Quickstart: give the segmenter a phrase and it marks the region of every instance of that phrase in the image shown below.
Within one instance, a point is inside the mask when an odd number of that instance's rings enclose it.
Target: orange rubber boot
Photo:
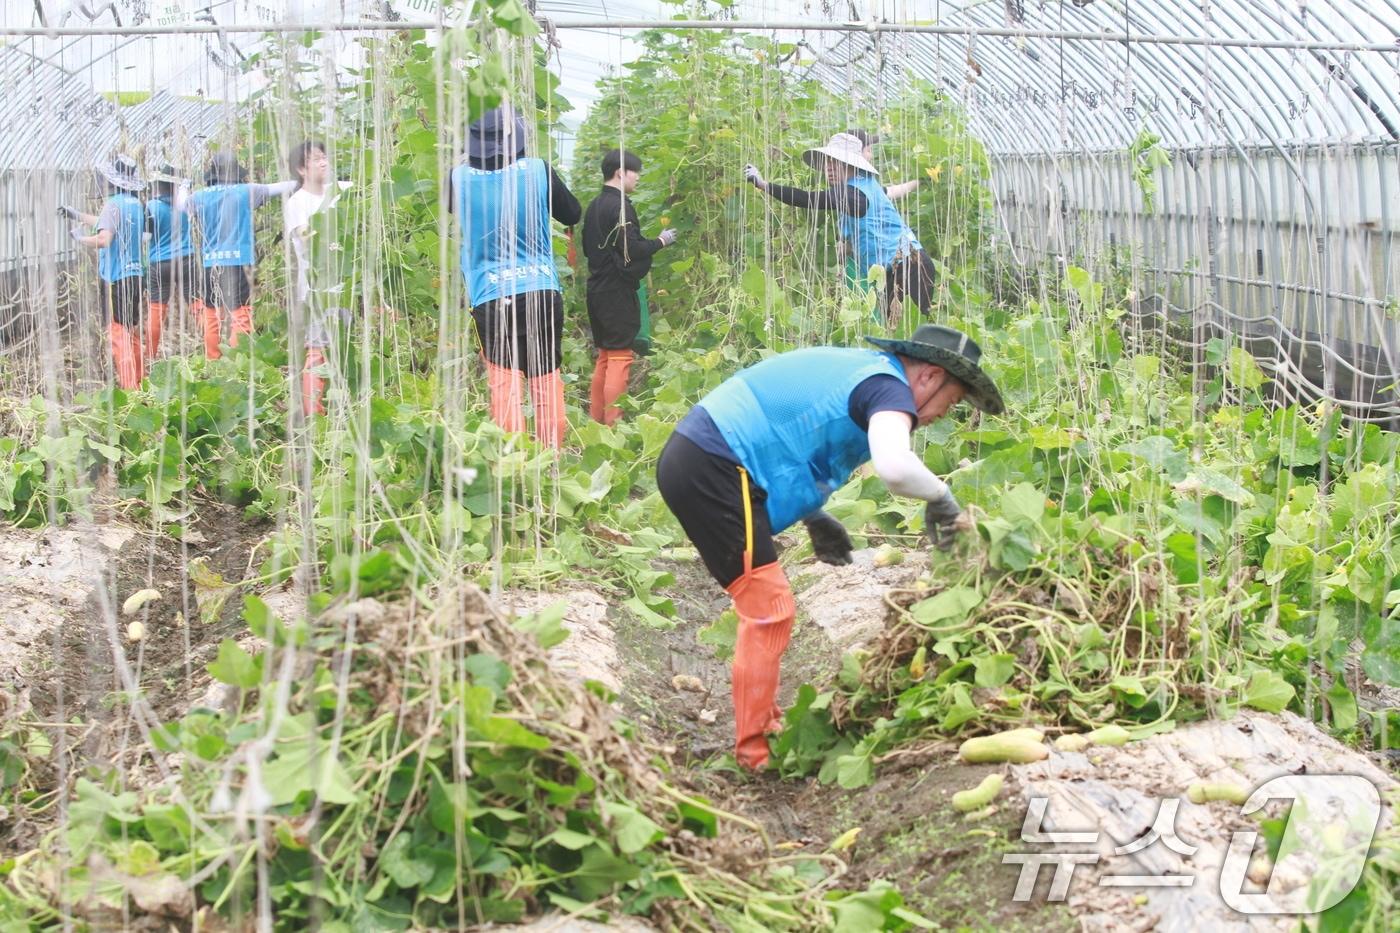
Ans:
[[[590,418],[597,422],[603,423],[604,412],[603,393],[608,365],[608,351],[599,349],[597,356],[590,386]]]
[[[557,449],[562,447],[567,425],[566,421],[563,383],[559,370],[543,375],[529,378],[529,387],[535,414],[535,437],[540,444]]]
[[[610,426],[622,418],[623,412],[615,403],[627,390],[631,367],[635,357],[631,350],[611,350],[602,352],[608,357],[601,399],[602,405],[602,422]]]
[[[326,380],[315,371],[327,361],[324,352],[319,348],[308,348],[302,373],[302,397],[303,413],[308,416],[313,414],[324,415],[325,409],[322,402]]]
[[[250,306],[245,305],[233,309],[229,343],[231,347],[237,347],[239,342],[239,334],[253,335],[252,311]]]
[[[195,302],[194,309],[201,317],[206,358],[210,360],[217,360],[221,358],[221,351],[220,347],[221,315],[217,307],[206,305],[201,302]]]
[[[504,430],[512,432],[523,432],[526,426],[521,406],[523,401],[520,371],[497,366],[487,360],[486,365],[490,398],[490,414],[492,421]]]
[[[138,388],[144,376],[144,371],[140,339],[137,334],[120,323],[112,322],[109,326],[109,339],[118,385],[125,390]]]
[[[735,756],[740,765],[751,770],[759,770],[766,766],[769,756],[766,734],[781,728],[781,712],[776,702],[779,685],[781,658],[789,642],[795,615],[795,601],[787,579],[779,563],[775,562],[751,570],[728,587],[739,621],[732,670],[732,695],[735,718]]]
[[[163,302],[153,302],[149,303],[145,337],[144,352],[145,359],[154,359],[157,355],[162,334],[164,321],[167,313],[167,304]]]

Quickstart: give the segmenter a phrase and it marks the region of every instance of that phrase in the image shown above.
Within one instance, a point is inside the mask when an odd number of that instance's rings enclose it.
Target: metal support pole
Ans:
[[[865,32],[987,37],[1213,47],[1395,53],[1400,47],[1400,35],[1388,42],[1365,43],[1166,34],[1162,35],[1088,31],[1034,30],[938,24],[910,24],[868,21],[738,20],[729,21],[644,19],[540,18],[555,30],[628,30],[669,29],[739,31]],[[469,24],[469,20],[451,24],[442,20],[396,21],[367,20],[354,22],[217,24],[204,22],[166,25],[47,27],[20,27],[0,26],[0,35],[17,37],[104,36],[218,33],[298,33],[314,31],[380,31],[435,30]]]

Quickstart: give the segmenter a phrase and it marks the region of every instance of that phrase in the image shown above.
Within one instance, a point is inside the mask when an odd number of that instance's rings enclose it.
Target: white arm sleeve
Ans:
[[[886,194],[892,201],[901,199],[919,187],[920,181],[917,179],[891,185],[886,188]]]
[[[942,499],[950,494],[948,486],[930,471],[912,450],[910,416],[904,412],[888,410],[877,412],[869,418],[868,436],[873,469],[893,494],[928,500]]]
[[[273,197],[283,197],[292,193],[299,187],[300,183],[296,180],[289,180],[270,184],[262,184],[254,183],[249,185],[252,205],[255,209],[261,206]]]

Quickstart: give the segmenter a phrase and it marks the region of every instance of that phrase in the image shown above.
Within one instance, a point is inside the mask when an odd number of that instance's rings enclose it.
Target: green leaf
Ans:
[[[1241,347],[1232,347],[1228,353],[1228,376],[1232,383],[1246,390],[1256,390],[1262,386],[1266,378],[1253,356]]]
[[[252,657],[232,639],[226,639],[221,642],[216,660],[206,666],[208,673],[219,682],[244,689],[255,688],[262,680],[262,656]]]
[[[473,684],[489,687],[498,699],[503,695],[512,677],[511,668],[495,655],[488,653],[480,653],[469,656],[464,663],[465,672],[469,675]]]
[[[715,838],[718,834],[719,817],[717,811],[711,808],[702,801],[696,803],[682,802],[677,807],[678,812],[684,821],[703,837],[708,838]]]
[[[120,853],[116,861],[116,866],[120,871],[133,876],[145,876],[155,874],[160,868],[161,861],[159,853],[153,845],[143,840],[133,840],[127,846],[124,852]]]
[[[733,656],[733,651],[737,639],[738,619],[733,609],[726,609],[713,623],[700,629],[696,636],[698,643],[713,648],[716,659],[726,661]]]
[[[636,879],[641,873],[641,869],[634,860],[621,857],[600,846],[594,846],[584,850],[582,861],[573,878],[573,892],[586,901],[596,900],[610,893],[618,886]]]
[[[491,714],[497,698],[491,686],[469,685],[461,689],[462,704],[470,732],[474,733],[474,738],[497,744],[539,750],[550,747],[551,741],[546,737],[534,732],[512,719]]]
[[[1135,709],[1140,708],[1147,703],[1148,697],[1146,690],[1142,682],[1137,676],[1121,675],[1111,681],[1110,688],[1129,706]]]
[[[1028,428],[1027,434],[1036,449],[1047,450],[1073,447],[1076,438],[1068,431],[1062,427],[1046,425],[1033,425]]]
[[[568,609],[567,601],[561,599],[534,614],[517,618],[513,624],[519,630],[533,635],[542,648],[547,650],[565,641],[569,636],[570,632],[563,622]]]
[[[314,792],[323,803],[345,805],[354,804],[358,798],[351,779],[344,766],[329,755],[329,744],[309,733],[278,745],[279,756],[263,766],[263,781],[274,806],[292,804],[303,792]]]
[[[192,843],[191,821],[184,807],[171,804],[153,804],[145,805],[142,812],[143,824],[147,833],[158,848],[168,852],[178,853],[188,851]]]
[[[475,724],[475,730],[482,739],[492,743],[535,750],[542,750],[550,747],[551,743],[549,739],[528,729],[514,720],[494,715]]]
[[[1378,685],[1388,687],[1400,687],[1400,629],[1392,618],[1382,620],[1382,627],[1388,626],[1390,631],[1370,641],[1361,657],[1362,668],[1367,677]]]
[[[258,597],[250,594],[245,596],[242,617],[253,634],[264,640],[270,640],[269,629],[277,623],[270,609],[264,601]]]
[[[547,896],[551,904],[567,914],[571,920],[570,926],[579,926],[572,922],[575,918],[585,921],[605,922],[610,918],[606,911],[592,903],[571,898],[556,891],[550,891]]]
[[[974,681],[977,686],[985,688],[991,688],[1000,686],[1008,682],[1015,672],[1015,656],[1003,653],[981,656],[974,659],[975,676]]]
[[[910,611],[914,619],[921,625],[929,626],[950,621],[961,623],[973,609],[981,603],[983,597],[977,589],[959,585],[947,589],[910,607]]]
[[[137,795],[129,792],[113,795],[91,780],[80,777],[76,783],[74,800],[69,806],[65,837],[70,850],[75,855],[85,854],[88,846],[109,834],[109,820],[117,823],[130,824],[138,822],[141,818],[135,811],[138,801]]]
[[[768,287],[768,278],[762,263],[751,263],[747,267],[740,277],[741,286],[750,296],[761,301],[766,298]]]
[[[603,812],[611,821],[619,850],[625,854],[635,854],[666,835],[661,827],[634,807],[627,804],[609,801],[604,801],[602,808]]]
[[[539,844],[548,843],[553,843],[571,851],[579,851],[590,845],[598,844],[600,840],[596,837],[585,833],[575,831],[564,827],[563,826],[541,839]]]
[[[1286,708],[1295,695],[1294,688],[1279,675],[1273,671],[1259,670],[1252,675],[1245,689],[1244,704],[1268,712],[1279,712]]]
[[[401,888],[413,888],[428,882],[433,878],[435,867],[431,861],[417,858],[410,854],[411,837],[407,832],[400,832],[384,848],[380,854],[379,865],[393,880]]]
[[[1288,467],[1303,467],[1314,466],[1320,463],[1322,455],[1317,432],[1296,409],[1291,407],[1275,413],[1272,420],[1272,436],[1277,439],[1279,462]]]
[[[947,731],[953,731],[963,724],[979,717],[979,710],[973,702],[966,683],[954,683],[948,692],[952,699],[951,704],[939,724],[940,729]],[[961,662],[965,665],[969,662]]]
[[[1178,486],[1178,491],[1185,493],[1198,492],[1209,495],[1217,495],[1231,502],[1247,507],[1254,504],[1254,495],[1238,482],[1225,474],[1216,470],[1204,467],[1195,467]]]
[[[1337,680],[1324,695],[1330,708],[1333,728],[1342,732],[1350,731],[1356,726],[1358,719],[1358,709],[1355,697],[1342,680]]]
[[[1179,531],[1168,536],[1164,542],[1166,550],[1172,557],[1172,565],[1178,582],[1184,584],[1194,584],[1199,580],[1201,564],[1196,538],[1192,533]]]
[[[1034,486],[1028,483],[1020,483],[1006,492],[1002,499],[1002,514],[1013,521],[1021,520],[1033,524],[1038,523],[1045,513],[1045,496]]]
[[[1164,436],[1154,435],[1130,444],[1124,445],[1118,449],[1143,460],[1154,469],[1164,472],[1174,482],[1178,482],[1186,476],[1187,453],[1177,449],[1171,439]]]
[[[1157,383],[1161,377],[1161,358],[1151,354],[1138,354],[1131,359],[1131,367],[1135,378],[1140,382]]]
[[[835,763],[837,785],[848,790],[855,789],[869,785],[873,780],[873,752],[879,734],[872,734],[861,740],[851,753],[839,756]]]
[[[675,621],[666,617],[650,608],[640,597],[634,596],[622,602],[624,606],[642,621],[655,628],[664,630],[674,628]]]

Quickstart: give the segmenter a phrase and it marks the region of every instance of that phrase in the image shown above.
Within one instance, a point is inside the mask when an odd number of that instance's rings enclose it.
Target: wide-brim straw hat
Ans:
[[[831,159],[853,167],[861,171],[877,177],[879,173],[863,154],[864,146],[860,139],[852,134],[843,132],[833,135],[824,146],[807,150],[803,154],[803,160],[811,167],[820,169],[824,159]]]
[[[953,328],[940,325],[926,324],[917,328],[909,339],[866,337],[869,342],[890,352],[924,361],[942,368],[965,386],[967,399],[976,409],[997,416],[1005,411],[1005,404],[995,383],[980,367],[981,350],[978,344],[965,334]]]
[[[112,159],[99,162],[94,165],[94,169],[106,182],[119,189],[135,192],[143,191],[147,186],[145,181],[141,179],[135,160],[125,155],[119,155]]]
[[[506,156],[517,158],[523,156],[526,148],[526,125],[523,117],[508,105],[502,105],[487,112],[468,126],[468,155],[474,159],[492,161]]]

